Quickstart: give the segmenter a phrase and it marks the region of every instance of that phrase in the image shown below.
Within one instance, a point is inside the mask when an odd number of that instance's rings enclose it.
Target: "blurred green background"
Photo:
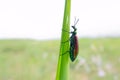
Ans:
[[[60,41],[58,40],[47,40],[41,41],[37,40],[21,39],[11,39],[9,40],[0,40],[0,80],[55,80],[57,64],[58,60],[59,52]],[[80,38],[79,41],[79,54],[76,61],[75,62],[71,62],[70,60],[70,80],[120,80],[120,38]]]

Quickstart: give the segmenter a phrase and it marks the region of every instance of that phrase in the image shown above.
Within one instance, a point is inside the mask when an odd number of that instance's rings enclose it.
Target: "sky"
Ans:
[[[62,23],[63,17],[65,0],[0,0],[0,39],[16,38],[20,38],[39,39],[59,39],[61,36]],[[71,0],[71,25],[75,24],[74,23],[75,17],[79,19],[79,21],[77,25],[76,24],[77,29],[77,33],[78,37],[93,37],[112,36],[120,36],[120,0]]]

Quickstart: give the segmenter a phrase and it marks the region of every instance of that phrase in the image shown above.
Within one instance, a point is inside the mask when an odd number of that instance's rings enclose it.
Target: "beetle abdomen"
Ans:
[[[70,57],[71,61],[74,61],[76,59],[78,52],[78,39],[76,35],[72,35],[70,41]]]

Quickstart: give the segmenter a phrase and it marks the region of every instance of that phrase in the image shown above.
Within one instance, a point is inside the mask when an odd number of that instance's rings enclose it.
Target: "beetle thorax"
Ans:
[[[74,31],[73,30],[72,35],[76,35],[76,31]]]

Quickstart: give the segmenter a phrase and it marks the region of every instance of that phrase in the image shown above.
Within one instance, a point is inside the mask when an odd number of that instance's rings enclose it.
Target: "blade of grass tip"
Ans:
[[[71,4],[71,0],[65,0],[65,4],[64,15],[63,21],[62,32],[61,41],[60,50],[60,54],[59,52],[60,56],[59,54],[58,64],[56,78],[56,80],[69,80],[69,53],[67,53],[65,52],[67,52],[69,50],[69,41],[67,40],[69,40],[69,36],[70,24],[70,12]],[[61,55],[62,54],[64,54],[65,55]],[[64,41],[68,41],[68,42],[67,42]],[[64,43],[62,42],[66,42],[65,43]],[[66,31],[63,31],[64,30]],[[66,32],[67,31],[69,32]],[[66,53],[66,54],[65,54],[64,53]]]

